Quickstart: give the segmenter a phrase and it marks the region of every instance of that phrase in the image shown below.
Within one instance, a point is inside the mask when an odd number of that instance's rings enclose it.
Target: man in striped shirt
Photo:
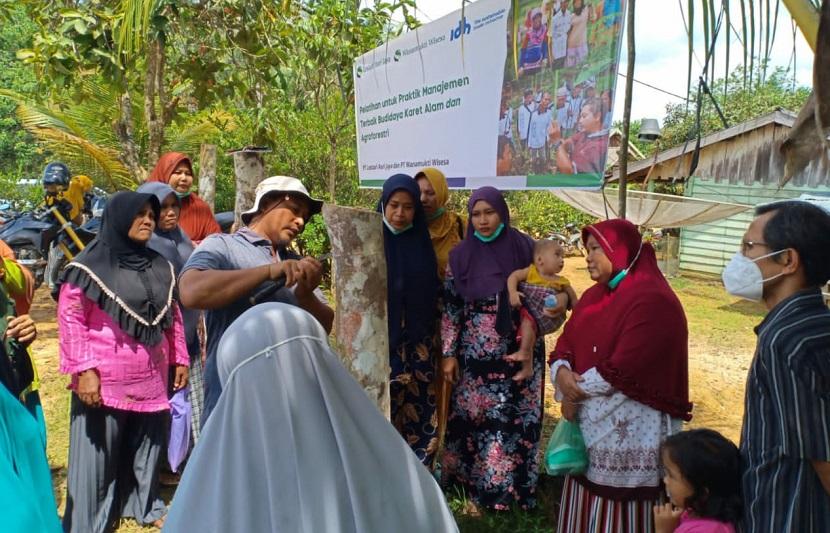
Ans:
[[[758,342],[746,385],[745,410],[740,447],[743,463],[744,531],[748,533],[830,532],[830,312],[824,303],[820,289],[830,278],[830,214],[806,202],[786,201],[758,207],[755,218],[744,235],[741,250],[724,271],[724,283],[731,294],[762,301],[770,311],[756,330]]]

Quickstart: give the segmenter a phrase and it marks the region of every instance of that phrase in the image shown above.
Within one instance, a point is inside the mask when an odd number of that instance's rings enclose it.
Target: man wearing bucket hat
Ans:
[[[286,249],[312,216],[320,212],[323,202],[311,197],[301,182],[294,177],[274,176],[264,180],[257,186],[255,203],[252,208],[242,213],[241,218],[244,226],[232,234],[217,234],[209,236],[195,250],[183,268],[179,280],[180,299],[183,305],[190,308],[206,310],[207,342],[207,358],[205,368],[205,403],[202,418],[203,425],[218,400],[221,390],[215,357],[219,341],[226,328],[245,311],[252,306],[251,296],[273,281],[285,279],[285,286],[275,291],[268,301],[279,301],[299,306],[314,316],[327,331],[331,330],[334,314],[319,289],[323,269],[318,261],[310,257],[302,258]]]

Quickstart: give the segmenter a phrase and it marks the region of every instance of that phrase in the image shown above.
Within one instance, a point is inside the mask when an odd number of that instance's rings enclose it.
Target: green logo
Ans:
[[[394,61],[397,62],[399,61],[402,55],[402,53],[400,49],[397,49],[394,54]]]
[[[356,76],[359,78],[361,78],[363,73],[363,69],[362,65],[358,65],[356,68]]]

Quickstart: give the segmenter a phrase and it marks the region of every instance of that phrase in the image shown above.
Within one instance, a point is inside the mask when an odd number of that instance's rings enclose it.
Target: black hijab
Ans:
[[[61,281],[69,282],[82,290],[86,296],[115,321],[124,332],[146,346],[153,346],[162,341],[164,332],[172,325],[173,316],[171,309],[175,287],[175,277],[172,265],[156,252],[129,238],[128,233],[136,216],[145,204],[150,203],[158,222],[160,205],[156,197],[151,194],[123,191],[110,197],[105,208],[99,234],[64,270]]]
[[[377,210],[382,213],[394,192],[402,190],[410,194],[415,204],[415,215],[411,228],[396,235],[384,224],[384,241],[387,264],[389,345],[391,353],[395,353],[402,342],[407,341],[418,343],[433,335],[436,326],[437,302],[440,283],[437,273],[437,263],[420,197],[420,190],[415,180],[408,175],[398,174],[391,177],[384,183],[381,201]],[[402,338],[405,330],[407,338]]]

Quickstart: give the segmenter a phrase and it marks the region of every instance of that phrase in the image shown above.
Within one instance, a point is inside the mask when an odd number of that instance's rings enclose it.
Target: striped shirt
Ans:
[[[810,461],[830,461],[830,310],[825,306],[819,290],[808,290],[796,294],[779,303],[756,329],[758,344],[747,380],[744,418],[741,440],[741,454],[743,462],[744,531],[748,533],[817,532],[830,532],[830,498],[824,489]]]

